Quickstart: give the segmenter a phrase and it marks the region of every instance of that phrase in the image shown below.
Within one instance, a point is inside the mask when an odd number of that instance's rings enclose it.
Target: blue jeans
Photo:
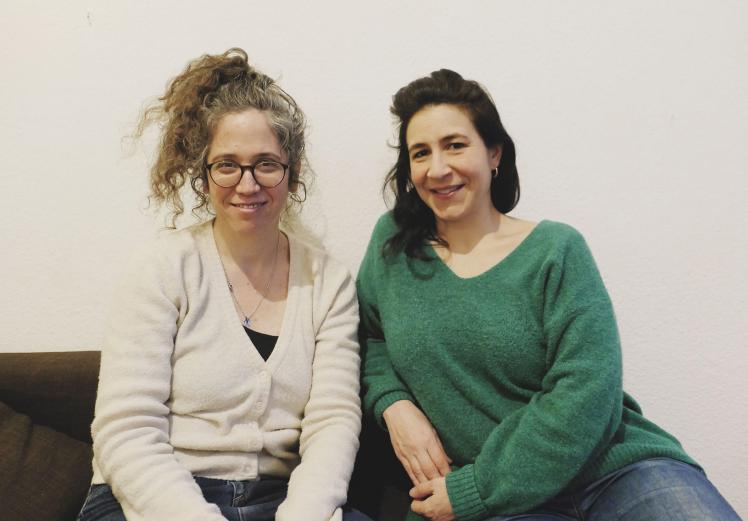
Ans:
[[[200,488],[206,501],[216,504],[220,508],[222,515],[230,521],[273,521],[278,507],[287,495],[287,479],[265,477],[260,479],[241,481],[222,480],[200,477],[194,478]],[[78,517],[78,521],[126,521],[120,505],[114,496],[110,486],[106,484],[92,485],[82,509]],[[358,511],[344,507],[343,521],[372,521],[367,516]],[[178,497],[173,501],[179,501]]]
[[[578,493],[559,496],[531,512],[509,516],[490,517],[486,521],[674,521],[740,521],[739,517],[701,470],[691,465],[668,458],[654,458],[628,465],[594,482]]]

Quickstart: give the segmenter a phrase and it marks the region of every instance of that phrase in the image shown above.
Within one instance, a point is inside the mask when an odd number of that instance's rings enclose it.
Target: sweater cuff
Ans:
[[[380,398],[376,403],[374,407],[374,417],[380,427],[387,431],[386,425],[383,419],[383,414],[387,408],[395,402],[401,400],[406,400],[414,402],[412,396],[408,393],[404,391],[393,391]]]
[[[469,464],[448,474],[446,478],[446,483],[448,495],[455,518],[460,521],[475,521],[486,518],[489,514],[479,495],[475,481],[474,468],[474,464]]]

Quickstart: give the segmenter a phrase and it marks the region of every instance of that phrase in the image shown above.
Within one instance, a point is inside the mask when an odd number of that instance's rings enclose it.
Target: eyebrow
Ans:
[[[447,135],[439,139],[440,144],[441,143],[452,140],[456,138],[469,139],[466,135],[459,133],[455,132]],[[426,144],[419,142],[420,143],[415,143],[408,147],[408,151],[411,152],[416,149],[421,148],[426,146]]]
[[[282,162],[283,160],[281,157],[272,152],[261,152],[251,157],[253,163],[259,161],[263,159],[271,159],[275,161]],[[220,160],[229,159],[238,163],[238,155],[230,152],[219,154],[212,159],[213,162]]]

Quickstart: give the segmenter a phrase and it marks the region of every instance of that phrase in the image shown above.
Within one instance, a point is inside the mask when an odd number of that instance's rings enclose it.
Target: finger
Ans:
[[[415,513],[421,515],[425,515],[426,513],[423,501],[415,500],[411,502],[411,510]]]
[[[417,484],[429,481],[430,480],[424,472],[421,466],[421,462],[418,458],[418,456],[414,456],[408,460],[416,480],[413,484]]]
[[[398,460],[399,459],[409,478],[414,485],[416,485],[420,482],[416,478],[411,466],[407,459],[398,456]]]
[[[441,477],[440,473],[428,451],[422,451],[424,452],[419,452],[416,456],[421,472],[425,475],[426,479],[429,480]]]
[[[443,477],[447,475],[450,471],[449,460],[447,456],[444,452],[442,446],[434,446],[428,449],[429,455],[437,470],[439,475],[434,477]]]
[[[437,441],[442,453],[446,459],[449,465],[452,463],[452,459],[448,456],[439,437],[437,435],[436,437],[436,441]]]
[[[416,499],[423,499],[433,494],[434,490],[433,482],[427,481],[428,482],[421,483],[411,488],[409,492],[410,496]]]

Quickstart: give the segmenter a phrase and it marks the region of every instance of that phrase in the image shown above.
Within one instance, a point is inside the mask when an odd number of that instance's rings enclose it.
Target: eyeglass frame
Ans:
[[[232,188],[240,184],[246,171],[248,170],[252,176],[254,182],[259,186],[265,188],[273,188],[281,184],[285,178],[289,167],[289,165],[273,159],[263,158],[251,164],[245,165],[229,159],[219,159],[211,163],[206,162],[205,166],[209,176],[213,181],[217,185],[223,188]],[[239,167],[241,173],[236,183],[229,186],[224,186],[216,182],[211,173],[212,166],[220,162],[229,162],[234,164]],[[278,182],[271,186],[267,186],[258,182],[254,171],[257,165],[263,162],[273,162],[283,167],[283,174]]]

